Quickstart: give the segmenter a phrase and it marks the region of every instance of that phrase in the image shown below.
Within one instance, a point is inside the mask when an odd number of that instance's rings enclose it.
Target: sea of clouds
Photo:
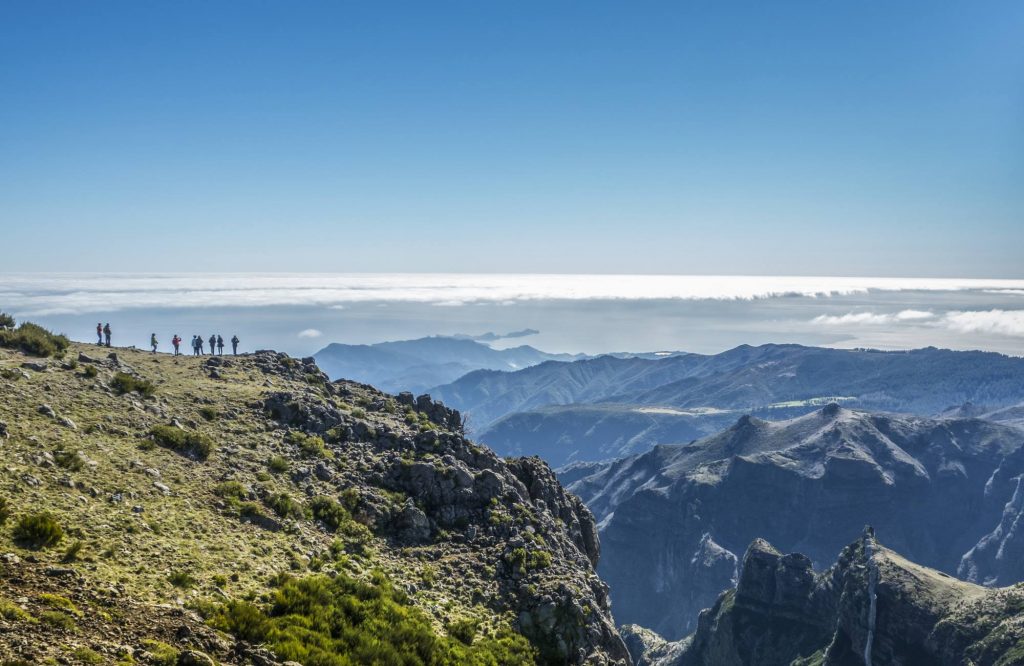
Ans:
[[[732,344],[774,342],[890,348],[937,346],[1024,354],[1024,280],[751,276],[378,274],[100,274],[0,273],[0,310],[69,330],[72,337],[86,338],[96,319],[117,321],[119,331],[134,341],[161,327],[180,333],[212,328],[247,331],[243,339],[296,352],[312,351],[331,341],[370,342],[435,334],[472,336],[490,330],[537,329],[530,343],[553,351],[588,352],[665,349],[718,351]]]

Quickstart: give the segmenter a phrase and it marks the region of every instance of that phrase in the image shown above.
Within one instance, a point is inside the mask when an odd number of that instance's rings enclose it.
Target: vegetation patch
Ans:
[[[319,496],[310,501],[310,508],[315,519],[320,521],[332,531],[336,531],[344,524],[351,520],[349,513],[340,503],[326,496]]]
[[[24,515],[16,524],[13,534],[15,540],[31,548],[39,549],[53,546],[60,542],[64,535],[63,529],[57,520],[48,512]]]
[[[186,455],[191,455],[200,460],[207,460],[214,447],[212,440],[201,433],[189,432],[171,425],[156,425],[149,432],[158,445]]]
[[[8,500],[6,498],[0,497],[0,525],[3,525],[11,515],[11,512]]]
[[[14,320],[8,315],[0,313],[1,321],[7,325],[0,326],[0,347],[17,349],[27,354],[43,357],[62,355],[71,343],[65,335],[55,334],[40,326],[26,321],[14,329]]]
[[[286,493],[281,492],[268,495],[264,500],[265,505],[280,517],[301,520],[307,517],[305,509],[302,504]]]
[[[325,442],[321,437],[313,435],[308,435],[299,431],[290,431],[285,438],[287,442],[297,447],[303,456],[311,458],[329,458],[333,457],[333,453],[326,449]]]
[[[152,397],[155,393],[155,387],[153,383],[148,380],[137,378],[124,372],[118,372],[113,377],[110,383],[112,388],[119,394],[135,393],[147,397]]]
[[[210,618],[211,625],[250,642],[267,644],[281,660],[292,660],[311,666],[347,666],[351,664],[410,664],[499,666],[535,663],[535,652],[523,636],[505,630],[494,637],[477,637],[470,646],[458,639],[436,633],[426,615],[411,605],[406,595],[394,588],[381,573],[376,572],[370,582],[361,582],[341,572],[334,579],[321,576],[285,580],[274,593],[272,603],[266,608],[243,601],[231,601],[215,610]]]

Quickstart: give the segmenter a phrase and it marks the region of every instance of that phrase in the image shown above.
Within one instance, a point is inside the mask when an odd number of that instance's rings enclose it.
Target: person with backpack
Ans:
[[[233,355],[237,355],[237,348],[240,341],[237,334],[232,337],[231,342],[233,351]]]
[[[105,337],[105,342],[107,348],[111,347],[111,341],[112,331],[109,322],[104,325],[102,330]]]
[[[155,333],[152,333],[151,336],[150,344],[152,348],[152,353],[156,354],[158,346],[158,341]]]
[[[97,345],[103,345],[103,328],[101,323],[97,323],[96,329],[97,337]]]
[[[216,340],[218,352],[218,355],[223,355],[224,341],[222,337],[218,333]]]
[[[216,335],[212,334],[209,339],[210,355],[214,355],[215,353],[216,339]]]
[[[174,350],[173,355],[176,356],[180,355],[179,347],[182,340],[178,335],[179,334],[175,334],[172,338],[172,345]]]

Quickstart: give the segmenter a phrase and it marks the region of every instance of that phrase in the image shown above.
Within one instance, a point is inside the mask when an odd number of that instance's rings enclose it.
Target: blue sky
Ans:
[[[0,4],[0,226],[5,270],[552,272],[1024,277],[1024,4],[1017,2],[753,2],[171,3],[42,1]]]

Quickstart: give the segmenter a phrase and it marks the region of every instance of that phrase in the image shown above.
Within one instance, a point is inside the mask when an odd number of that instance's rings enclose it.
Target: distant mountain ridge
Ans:
[[[468,373],[480,369],[514,371],[548,361],[572,361],[582,359],[585,355],[551,354],[526,345],[505,349],[495,349],[470,337],[431,336],[412,340],[382,342],[369,345],[330,344],[314,354],[318,366],[326,372],[332,380],[344,378],[370,384],[392,393],[407,391],[421,393],[436,385],[451,382]],[[484,334],[483,339],[496,340],[506,336]],[[517,337],[524,332],[514,332],[512,336]]]
[[[653,443],[681,443],[714,432],[744,412],[775,421],[814,411],[830,401],[865,410],[933,415],[963,403],[983,404],[992,413],[1024,403],[1024,359],[987,352],[965,352],[929,348],[900,352],[849,350],[771,344],[754,347],[745,345],[716,355],[678,354],[662,358],[604,356],[567,363],[543,363],[515,372],[475,371],[451,383],[431,389],[431,395],[469,415],[474,434],[503,454],[540,454],[557,466],[574,460],[598,460],[641,449]],[[603,430],[613,433],[612,441],[597,441],[591,433]],[[1018,412],[1007,413],[1000,420],[1020,420]],[[640,407],[665,410],[639,412]],[[655,439],[666,435],[680,439]]]
[[[607,463],[578,464],[559,471],[562,482],[585,501],[599,522],[603,557],[599,572],[610,585],[617,622],[642,624],[673,640],[693,630],[698,611],[711,605],[719,592],[735,584],[739,558],[747,544],[759,536],[788,551],[797,550],[822,566],[868,522],[892,546],[923,565],[978,583],[1004,586],[1024,579],[1024,480],[1024,430],[976,419],[930,419],[852,411],[831,404],[812,413],[779,423],[744,417],[720,433],[687,445],[658,446],[646,453]]]

